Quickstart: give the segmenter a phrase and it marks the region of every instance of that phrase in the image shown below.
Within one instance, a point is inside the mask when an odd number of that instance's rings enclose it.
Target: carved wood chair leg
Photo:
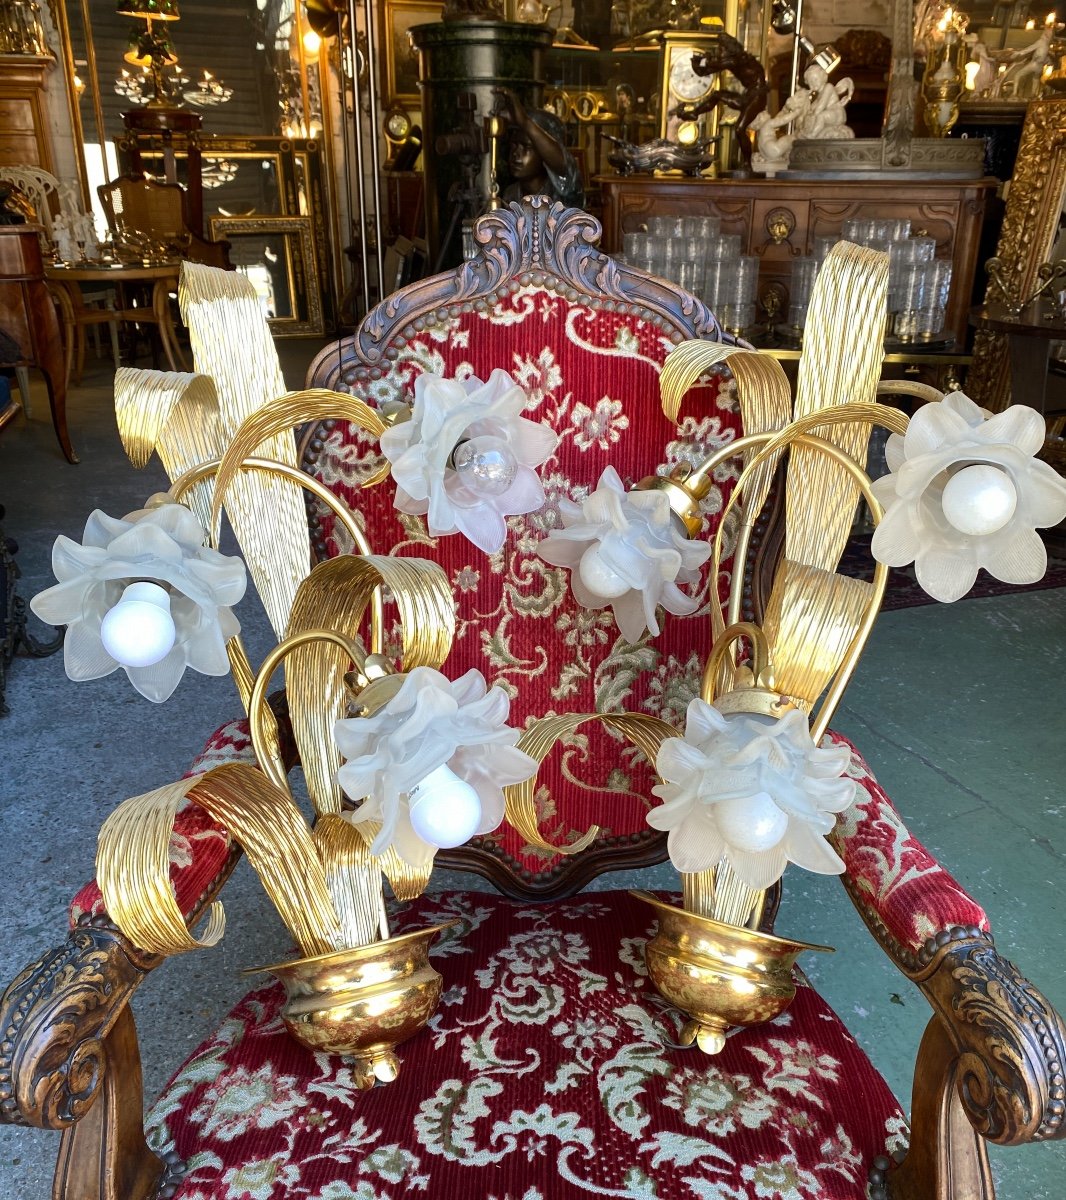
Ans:
[[[52,1192],[53,1200],[146,1200],[155,1195],[166,1165],[149,1149],[144,1138],[142,1074],[134,1017],[127,1005],[104,1040],[104,1080],[97,1100],[78,1122],[63,1132]]]
[[[893,1200],[994,1200],[994,1189],[985,1140],[973,1127],[959,1099],[957,1091],[959,1056],[941,1019],[934,1015],[927,1027],[918,1052],[913,1086],[910,1148],[904,1161],[887,1175],[887,1195]]]

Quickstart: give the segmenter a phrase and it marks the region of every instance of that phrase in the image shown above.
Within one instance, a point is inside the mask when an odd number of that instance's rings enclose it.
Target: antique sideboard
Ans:
[[[811,253],[815,237],[839,232],[850,216],[911,218],[914,233],[922,232],[937,239],[937,256],[952,259],[953,267],[946,326],[960,350],[966,344],[968,316],[980,253],[981,234],[988,203],[999,182],[992,178],[971,181],[907,180],[799,180],[754,178],[748,180],[616,175],[597,178],[603,197],[603,248],[609,252],[621,251],[623,233],[639,230],[649,215],[714,215],[720,217],[722,233],[742,234],[742,253],[760,257],[759,295],[772,283],[782,289],[782,309],[786,309],[793,259]]]

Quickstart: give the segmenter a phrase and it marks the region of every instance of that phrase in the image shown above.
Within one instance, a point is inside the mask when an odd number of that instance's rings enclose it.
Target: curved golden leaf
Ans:
[[[220,421],[218,396],[212,379],[205,375],[144,370],[121,366],[116,372],[114,385],[115,413],[123,448],[134,467],[144,468],[156,450],[171,482],[201,463],[216,458],[223,452],[224,439]],[[210,527],[212,485],[205,481],[190,492],[187,502],[206,529]]]
[[[587,721],[599,721],[618,731],[633,745],[642,751],[653,766],[661,744],[666,738],[680,736],[675,728],[659,718],[644,714],[565,714],[540,718],[529,725],[516,745],[541,764],[555,745]],[[533,847],[567,856],[576,854],[588,848],[600,833],[599,826],[594,825],[572,843],[562,846],[550,844],[540,834],[535,804],[536,776],[505,788],[506,819]]]
[[[455,605],[448,578],[438,565],[422,559],[376,555],[364,556],[342,555],[318,564],[297,590],[287,633],[291,637],[312,629],[332,629],[351,641],[356,641],[368,605],[379,586],[388,590],[398,610],[402,640],[402,672],[421,666],[439,668],[450,652],[455,630]],[[347,715],[348,694],[343,677],[351,662],[339,645],[319,639],[295,648],[287,657],[286,685],[291,721],[312,803],[318,813],[341,812],[342,795],[335,781],[341,759],[334,738],[335,721]]]
[[[169,875],[169,845],[177,811],[186,796],[204,808],[244,849],[272,902],[306,956],[343,948],[343,936],[310,830],[292,798],[269,782],[261,772],[246,764],[227,764],[209,772],[127,800],[110,815],[100,830],[96,869],[107,911],[130,940],[144,950],[163,955],[181,953],[218,941],[224,927],[221,906],[213,904],[206,936],[198,941],[189,932],[175,898]]]

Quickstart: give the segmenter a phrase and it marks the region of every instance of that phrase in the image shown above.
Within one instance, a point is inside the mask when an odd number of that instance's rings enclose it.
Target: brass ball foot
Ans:
[[[703,1052],[708,1055],[716,1055],[724,1049],[726,1042],[725,1028],[713,1028],[701,1022],[693,1020],[686,1023],[680,1034],[680,1044],[687,1047],[694,1044]]]

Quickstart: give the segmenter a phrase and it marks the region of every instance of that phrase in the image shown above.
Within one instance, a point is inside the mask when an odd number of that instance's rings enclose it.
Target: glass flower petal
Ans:
[[[992,416],[960,392],[919,408],[903,436],[891,435],[885,453],[891,473],[874,482],[874,492],[886,511],[871,541],[874,558],[893,568],[913,562],[918,585],[937,600],[948,603],[963,597],[973,586],[980,568],[1009,583],[1034,583],[1046,572],[1046,556],[1035,529],[1054,525],[1066,518],[1066,480],[1034,457],[1047,436],[1044,417],[1020,404]],[[1001,480],[1001,488],[975,486],[962,488],[963,473],[978,465],[994,468],[983,477]]]
[[[53,547],[53,571],[60,582],[31,599],[31,609],[44,620],[67,625],[65,660],[68,677],[77,680],[101,677],[122,665],[135,688],[154,703],[169,698],[187,667],[211,675],[227,674],[229,666],[224,643],[241,628],[229,608],[243,597],[247,576],[241,559],[223,555],[204,545],[206,534],[192,511],[174,502],[155,502],[119,520],[97,510],[88,517],[81,545],[61,535]],[[175,631],[175,645],[163,660],[148,668],[123,665],[108,653],[100,639],[100,628],[105,616],[118,602],[127,584],[143,581],[159,584],[169,592]]]
[[[745,714],[724,715],[698,698],[689,704],[684,738],[666,739],[658,753],[656,767],[663,782],[652,790],[664,803],[650,811],[646,820],[653,827],[669,831],[668,848],[672,862],[682,872],[700,872],[728,862],[742,881],[754,888],[764,889],[779,878],[789,860],[816,872],[838,872],[844,867],[824,837],[834,828],[836,814],[853,803],[855,782],[842,776],[849,759],[834,748],[815,747],[804,714],[795,710],[776,720]]]
[[[559,439],[549,427],[521,416],[529,397],[506,372],[496,369],[485,383],[473,376],[462,379],[444,379],[427,371],[416,378],[410,418],[387,429],[380,439],[381,450],[391,464],[391,473],[397,486],[396,507],[407,514],[425,516],[430,536],[445,536],[461,532],[488,554],[498,552],[506,536],[506,516],[534,512],[544,504],[543,490],[534,470],[551,456]],[[477,472],[459,478],[452,457],[457,447],[471,438],[489,436],[502,453],[510,453],[515,476],[509,487],[499,493],[499,480],[485,481],[483,491],[476,490]]]
[[[579,503],[561,502],[558,509],[565,528],[549,532],[537,551],[548,564],[571,569],[571,588],[580,606],[591,609],[611,607],[622,638],[631,643],[637,643],[648,631],[655,637],[661,631],[656,610],[661,606],[678,616],[694,611],[698,603],[677,589],[676,581],[691,582],[698,578],[698,569],[710,556],[710,544],[690,541],[676,524],[665,493],[644,490],[627,492],[614,467],[604,469],[595,489]]]

